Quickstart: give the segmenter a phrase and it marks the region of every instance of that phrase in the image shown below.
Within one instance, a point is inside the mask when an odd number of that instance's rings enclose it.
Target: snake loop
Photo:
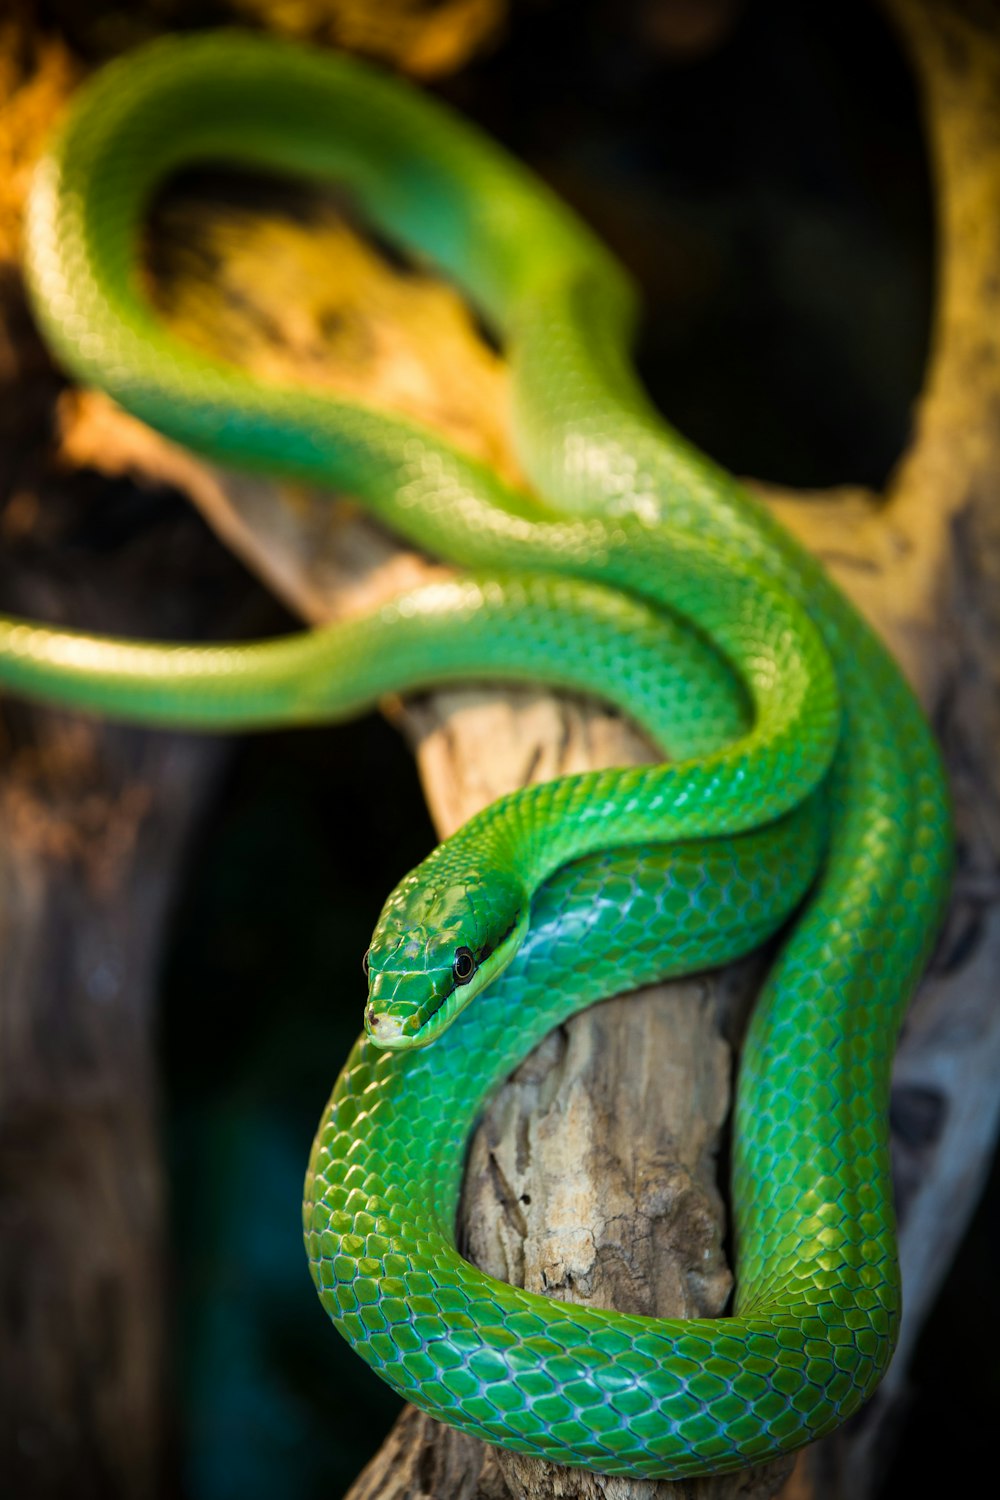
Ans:
[[[313,1148],[303,1214],[313,1280],[335,1325],[400,1393],[457,1427],[518,1450],[606,1472],[675,1476],[737,1467],[805,1443],[841,1422],[873,1389],[891,1353],[900,1308],[885,1121],[893,1035],[943,909],[951,853],[947,799],[937,754],[920,710],[889,655],[820,569],[731,478],[693,450],[653,411],[628,362],[635,292],[612,256],[529,174],[443,108],[356,63],[233,32],[159,42],[102,72],[85,90],[40,172],[28,216],[29,277],[40,322],[65,365],[170,436],[213,458],[349,489],[414,542],[473,572],[416,593],[364,621],[252,647],[177,650],[67,636],[15,621],[0,624],[0,677],[14,688],[138,718],[215,727],[343,716],[385,691],[469,673],[537,677],[609,693],[679,759],[673,764],[583,775],[536,787],[487,809],[408,877],[386,903],[370,952],[368,1025],[338,1081]],[[740,1282],[733,1317],[682,1322],[561,1304],[487,1278],[457,1254],[453,1231],[465,1139],[488,1094],[544,1032],[601,995],[747,951],[780,923],[811,883],[829,819],[829,843],[819,875],[759,999],[742,1061],[736,1109],[733,1190]],[[218,157],[347,182],[373,223],[453,274],[503,336],[512,368],[517,446],[535,492],[525,496],[415,423],[306,389],[267,387],[175,341],[157,321],[143,294],[135,244],[155,186],[177,165]]]

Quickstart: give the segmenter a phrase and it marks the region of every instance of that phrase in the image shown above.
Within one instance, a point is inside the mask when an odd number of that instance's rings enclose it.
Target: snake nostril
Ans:
[[[379,1018],[370,1005],[366,1011],[366,1021],[370,1028],[376,1028],[379,1023]]]

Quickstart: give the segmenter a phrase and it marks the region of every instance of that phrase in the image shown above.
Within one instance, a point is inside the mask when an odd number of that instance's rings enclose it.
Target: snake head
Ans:
[[[527,931],[530,907],[529,897],[519,882],[493,871],[484,875],[434,869],[434,855],[402,881],[385,904],[365,960],[370,992],[364,1018],[367,1033],[374,1045],[391,1051],[425,1047],[436,1039],[513,958]]]

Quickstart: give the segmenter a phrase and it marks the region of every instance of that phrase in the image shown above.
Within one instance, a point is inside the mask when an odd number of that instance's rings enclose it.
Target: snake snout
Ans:
[[[373,1043],[380,1048],[393,1049],[405,1044],[407,1039],[406,1029],[400,1020],[384,1012],[377,1012],[370,1003],[365,1009],[365,1028],[368,1036]]]

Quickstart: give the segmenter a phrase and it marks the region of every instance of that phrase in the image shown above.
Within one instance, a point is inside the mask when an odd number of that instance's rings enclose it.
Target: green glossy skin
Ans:
[[[736,1467],[807,1442],[842,1421],[874,1387],[891,1352],[900,1309],[885,1120],[893,1036],[943,909],[950,858],[949,811],[938,756],[917,705],[885,651],[824,575],[731,478],[687,446],[650,408],[627,362],[633,291],[611,256],[522,169],[438,106],[356,64],[234,34],[158,43],[97,77],[41,170],[28,221],[30,280],[41,322],[65,364],[165,432],[214,458],[346,487],[418,544],[477,572],[473,579],[410,595],[370,622],[260,646],[202,651],[70,638],[13,621],[0,634],[0,674],[17,689],[134,717],[205,725],[297,721],[352,712],[385,689],[460,675],[538,676],[611,694],[681,762],[567,778],[502,800],[432,854],[389,898],[372,943],[368,1026],[337,1084],[312,1152],[303,1215],[316,1288],[336,1325],[399,1392],[439,1417],[493,1442],[603,1472],[674,1476]],[[757,1005],[742,1062],[736,1110],[733,1187],[740,1285],[732,1318],[666,1322],[551,1302],[485,1277],[457,1254],[453,1232],[465,1140],[486,1096],[546,1030],[605,993],[743,953],[776,927],[810,882],[822,841],[815,787],[824,782],[832,832],[821,871]],[[305,390],[267,388],[174,342],[152,315],[136,269],[137,232],[154,186],[176,165],[211,156],[347,181],[374,223],[451,271],[503,336],[513,368],[518,450],[543,503],[509,491],[488,471],[411,422]],[[459,947],[479,966],[469,983],[454,982]]]

